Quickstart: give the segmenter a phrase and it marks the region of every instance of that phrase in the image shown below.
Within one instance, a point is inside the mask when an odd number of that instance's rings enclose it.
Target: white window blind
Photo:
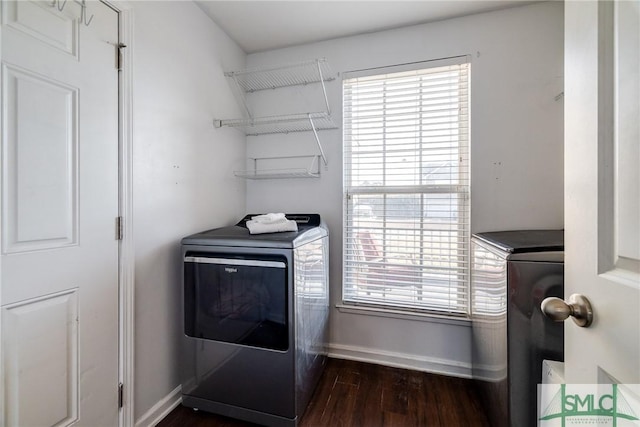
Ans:
[[[346,74],[343,83],[344,173],[344,245],[343,300],[344,304],[355,304],[413,311],[434,311],[442,314],[465,315],[468,311],[469,255],[469,68],[468,57],[460,57],[437,62],[428,62]]]

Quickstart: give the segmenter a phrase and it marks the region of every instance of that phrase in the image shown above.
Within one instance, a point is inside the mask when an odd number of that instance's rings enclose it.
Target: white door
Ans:
[[[566,1],[565,6],[565,283],[565,296],[575,293],[583,294],[591,301],[594,312],[594,322],[589,328],[581,328],[568,319],[565,323],[565,380],[567,384],[640,383],[640,74],[640,1],[598,2]],[[602,403],[605,410],[612,405],[608,397]],[[640,407],[635,406],[635,415],[640,418]]]
[[[44,426],[77,424],[88,426],[114,426],[118,424],[118,243],[115,237],[115,219],[118,214],[118,76],[115,47],[118,42],[118,14],[102,3],[88,0],[85,14],[81,16],[81,3],[73,1],[21,1],[2,1],[2,116],[1,301],[1,424],[8,426]]]

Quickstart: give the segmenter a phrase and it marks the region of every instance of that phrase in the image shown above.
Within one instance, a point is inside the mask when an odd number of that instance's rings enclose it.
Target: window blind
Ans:
[[[469,65],[467,57],[448,59],[445,64],[427,62],[395,69],[373,70],[345,75],[343,82],[343,118],[344,140],[343,303],[358,304],[413,311],[431,311],[454,315],[465,315],[468,311],[469,255]]]

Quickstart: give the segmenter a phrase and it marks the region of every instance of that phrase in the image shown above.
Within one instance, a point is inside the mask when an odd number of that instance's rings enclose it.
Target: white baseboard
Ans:
[[[428,357],[418,355],[392,352],[361,347],[336,344],[330,344],[328,353],[329,357],[358,361],[399,368],[409,369],[463,378],[472,378],[472,363]]]
[[[499,382],[507,378],[507,365],[506,360],[503,364],[497,365],[492,365],[482,364],[478,363],[473,366],[474,374],[474,378],[480,381],[491,382]]]
[[[154,427],[163,419],[175,408],[182,402],[181,390],[181,386],[178,386],[158,402],[137,420],[134,427]]]

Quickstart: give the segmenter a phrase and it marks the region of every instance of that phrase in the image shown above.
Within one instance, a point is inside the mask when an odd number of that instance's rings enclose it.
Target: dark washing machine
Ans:
[[[304,412],[325,365],[329,306],[328,269],[328,232],[318,214],[286,214],[287,219],[297,221],[298,231],[250,235],[245,223],[254,215],[248,215],[234,226],[219,228],[185,237],[182,241],[182,254],[184,266],[183,295],[182,402],[185,406],[269,426],[295,426]]]
[[[479,233],[472,236],[472,271],[471,288],[473,377],[481,392],[491,425],[497,427],[528,427],[537,425],[537,385],[542,382],[542,365],[544,360],[564,361],[564,328],[562,323],[554,322],[543,315],[540,308],[541,302],[548,297],[564,298],[564,256],[563,230],[526,230]]]

